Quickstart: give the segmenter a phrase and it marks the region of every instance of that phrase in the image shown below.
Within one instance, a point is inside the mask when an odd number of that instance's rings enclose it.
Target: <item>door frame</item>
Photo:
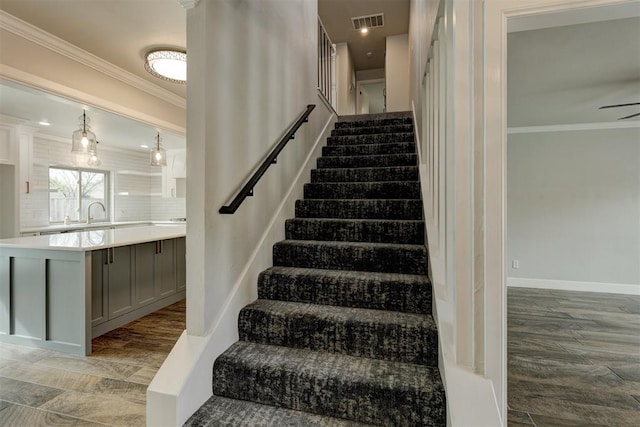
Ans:
[[[500,364],[487,363],[485,375],[491,378],[500,378],[496,394],[502,414],[503,420],[507,421],[507,358],[506,325],[507,312],[506,259],[506,181],[507,156],[507,36],[509,19],[560,12],[578,12],[587,13],[591,9],[606,6],[638,6],[638,0],[484,0],[484,42],[483,71],[485,77],[483,103],[485,174],[485,253],[486,257],[485,280],[486,285],[485,292],[485,349],[500,349],[502,360]]]

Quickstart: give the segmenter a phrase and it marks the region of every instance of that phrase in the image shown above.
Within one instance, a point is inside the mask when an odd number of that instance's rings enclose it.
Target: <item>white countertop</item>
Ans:
[[[120,227],[137,226],[159,224],[183,224],[185,221],[152,221],[148,220],[146,221],[125,221],[103,222],[94,222],[89,224],[81,222],[75,222],[67,225],[65,224],[59,224],[40,226],[36,226],[30,227],[20,230],[21,233],[46,232],[60,232],[79,231],[93,229],[97,229],[115,227]]]
[[[0,248],[12,247],[30,249],[49,249],[79,251],[89,251],[98,249],[128,245],[152,241],[182,237],[186,236],[186,224],[162,224],[111,229],[106,229],[71,232],[57,234],[0,239]]]

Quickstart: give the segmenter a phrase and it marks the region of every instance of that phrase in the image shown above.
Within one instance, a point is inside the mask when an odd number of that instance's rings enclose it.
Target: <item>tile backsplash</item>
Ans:
[[[98,153],[103,164],[96,169],[110,172],[110,214],[112,221],[130,221],[167,220],[186,216],[185,198],[162,198],[162,185],[161,168],[149,166],[149,154],[145,152],[112,148],[99,144]],[[20,202],[20,218],[21,228],[44,226],[49,225],[48,170],[50,166],[86,167],[86,158],[71,153],[70,144],[37,136],[33,140],[33,167],[30,179],[31,190],[29,194],[21,193]]]

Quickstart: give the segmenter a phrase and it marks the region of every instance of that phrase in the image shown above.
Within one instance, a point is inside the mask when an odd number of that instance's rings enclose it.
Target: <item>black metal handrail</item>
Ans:
[[[269,167],[276,162],[277,157],[290,140],[294,139],[295,134],[302,124],[308,122],[308,117],[315,106],[314,104],[309,104],[298,119],[283,137],[244,186],[242,188],[229,205],[222,206],[218,212],[222,214],[234,214],[238,208],[246,198],[253,195],[253,189],[256,184],[261,178]]]

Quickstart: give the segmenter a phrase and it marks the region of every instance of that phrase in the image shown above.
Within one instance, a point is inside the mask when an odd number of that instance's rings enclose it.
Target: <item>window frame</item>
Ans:
[[[104,183],[104,197],[101,203],[103,203],[105,208],[105,218],[103,219],[96,220],[96,223],[109,222],[111,217],[110,200],[110,171],[89,168],[52,165],[48,167],[47,181],[48,205],[48,212],[49,224],[64,224],[64,219],[53,221],[51,219],[51,170],[63,170],[75,172],[78,174],[77,188],[78,194],[75,201],[77,214],[77,219],[72,219],[70,223],[83,223],[88,219],[83,217],[85,213],[81,210],[82,202],[81,196],[83,187],[82,176],[83,172],[102,174]]]

